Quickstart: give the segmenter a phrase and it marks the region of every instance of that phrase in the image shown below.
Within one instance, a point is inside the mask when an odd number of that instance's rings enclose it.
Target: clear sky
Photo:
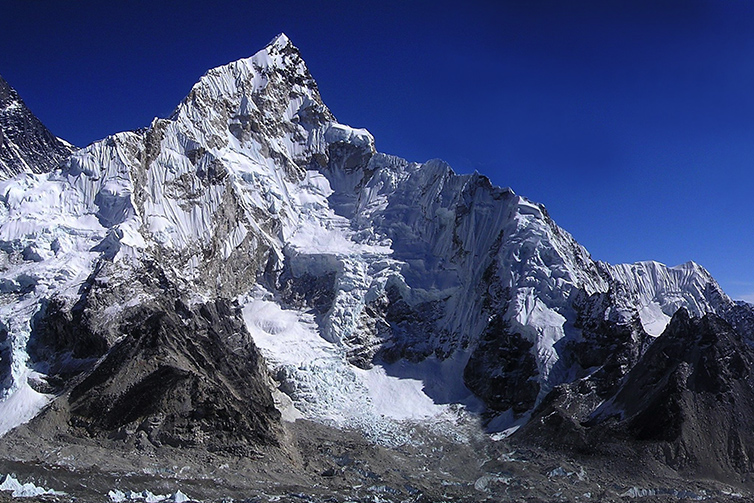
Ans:
[[[155,116],[167,116],[205,70],[254,53],[280,32],[285,32],[300,49],[329,107],[341,122],[372,131],[379,150],[412,160],[445,159],[459,172],[481,171],[497,183],[546,205],[553,218],[599,259],[614,263],[653,259],[672,265],[691,260],[704,264],[733,298],[754,298],[754,2],[743,0],[643,0],[441,2],[285,1],[102,0],[98,1],[0,0],[0,72],[52,132],[81,147],[114,132],[147,126]]]

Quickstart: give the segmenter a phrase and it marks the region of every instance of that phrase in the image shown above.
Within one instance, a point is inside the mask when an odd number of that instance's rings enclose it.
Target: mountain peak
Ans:
[[[293,45],[290,39],[286,34],[281,32],[271,40],[269,44],[265,47],[269,48],[274,47],[279,49],[285,47],[289,45]]]
[[[666,417],[671,427],[649,431],[650,440],[674,431],[679,421],[660,407],[666,397],[693,412],[683,401],[690,396],[708,422],[722,417],[713,409],[729,385],[753,405],[721,409],[731,418],[754,410],[754,377],[736,377],[740,365],[730,356],[748,351],[727,327],[680,322],[715,312],[743,331],[754,326],[754,308],[732,304],[702,268],[692,263],[670,268],[655,261],[614,266],[594,262],[587,250],[548,216],[544,206],[495,186],[484,175],[458,175],[440,159],[418,164],[376,152],[371,133],[338,123],[324,104],[297,47],[282,33],[255,55],[207,71],[168,119],[158,119],[142,130],[112,135],[73,154],[62,171],[45,176],[20,176],[0,184],[0,435],[41,413],[32,425],[61,438],[88,439],[141,457],[165,446],[197,451],[177,459],[203,459],[203,452],[225,452],[250,460],[261,447],[259,464],[282,458],[323,478],[352,483],[366,465],[338,458],[302,463],[323,441],[308,434],[309,424],[346,429],[390,448],[449,431],[447,440],[468,438],[477,452],[473,425],[484,421],[489,430],[508,434],[530,419],[532,437],[587,446],[584,422],[609,399],[640,418]],[[27,139],[34,117],[2,80],[0,117],[12,118],[8,131]],[[677,393],[663,376],[685,377],[686,362],[700,379],[691,384],[718,384],[712,395]],[[754,449],[754,437],[744,437],[740,457]],[[497,475],[509,469],[496,461],[484,464]],[[457,487],[484,489],[476,476]],[[718,427],[725,449],[737,440]],[[280,419],[311,421],[288,429]],[[0,440],[0,468],[10,454]],[[746,369],[754,367],[754,354],[746,355]],[[754,432],[754,421],[737,423]],[[341,438],[338,431],[321,438]]]
[[[302,85],[311,89],[316,89],[316,85],[299,51],[284,33],[280,33],[263,49],[250,56],[210,69],[192,88],[189,98],[202,88],[212,88],[212,94],[216,100],[219,96],[246,95],[264,90],[272,81],[279,80],[285,81],[286,86]],[[284,78],[275,78],[274,74],[285,74]]]
[[[14,89],[0,75],[0,180],[9,178],[23,172],[41,173],[54,169],[59,163],[70,155],[72,149],[53,135],[29,109]]]
[[[312,131],[335,120],[321,99],[317,86],[298,50],[286,35],[281,33],[264,48],[253,55],[209,70],[193,87],[171,117],[175,120],[183,120],[191,123],[195,140],[203,138],[213,145],[225,144],[220,139],[227,127],[239,141],[244,142],[253,137],[258,141],[265,143],[267,138],[291,135],[289,143],[299,145],[298,151],[308,151],[316,138],[308,138]],[[285,153],[298,162],[297,153]],[[278,146],[270,144],[272,150],[281,150]],[[307,163],[309,158],[307,154],[302,162]]]
[[[8,104],[12,102],[20,100],[15,90],[10,86],[4,78],[0,74],[0,107],[4,107]]]

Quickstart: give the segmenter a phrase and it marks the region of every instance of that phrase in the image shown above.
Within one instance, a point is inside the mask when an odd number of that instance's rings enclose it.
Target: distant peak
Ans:
[[[40,173],[50,171],[55,168],[66,158],[71,154],[72,147],[59,141],[28,108],[15,90],[0,75],[0,181],[24,172]]]
[[[12,102],[17,102],[21,100],[15,90],[6,82],[0,74],[0,110],[2,109],[2,105],[6,105]]]

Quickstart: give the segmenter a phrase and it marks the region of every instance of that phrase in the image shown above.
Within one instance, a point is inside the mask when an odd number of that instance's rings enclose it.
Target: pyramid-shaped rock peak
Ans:
[[[55,137],[29,109],[14,89],[0,75],[0,180],[8,178],[23,172],[40,173],[49,171],[55,168],[71,154],[72,147]]]

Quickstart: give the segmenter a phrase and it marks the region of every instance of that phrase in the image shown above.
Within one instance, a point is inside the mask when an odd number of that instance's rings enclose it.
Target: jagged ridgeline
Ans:
[[[581,446],[592,433],[650,441],[704,443],[685,429],[702,377],[685,387],[686,366],[665,374],[660,348],[687,332],[700,353],[683,353],[691,372],[732,375],[737,393],[748,394],[749,355],[716,368],[703,353],[709,331],[726,335],[711,354],[746,352],[753,316],[749,306],[732,302],[703,268],[692,262],[671,268],[652,261],[616,266],[597,261],[549,216],[543,206],[493,184],[481,174],[459,175],[441,160],[416,163],[378,152],[370,132],[339,124],[321,97],[298,49],[282,34],[254,56],[208,71],[169,117],[140,130],[115,134],[68,155],[64,148],[33,162],[50,137],[35,125],[14,148],[28,165],[17,163],[0,187],[0,433],[26,422],[62,421],[71,435],[123,439],[187,448],[201,447],[240,453],[280,442],[281,422],[302,419],[358,431],[385,444],[404,442],[411,434],[410,424],[441,424],[452,429],[459,416],[479,418],[490,432],[512,431],[555,407],[568,435],[549,437],[554,445]],[[657,374],[654,398],[637,406],[632,387]],[[21,108],[17,94],[8,88],[0,93],[5,112]],[[749,471],[748,462],[738,453],[723,470]],[[669,457],[669,463],[718,463],[693,455]],[[753,448],[748,436],[739,436],[740,453]],[[666,422],[653,425],[643,419],[649,412]],[[702,398],[706,415],[712,417],[708,398]]]

